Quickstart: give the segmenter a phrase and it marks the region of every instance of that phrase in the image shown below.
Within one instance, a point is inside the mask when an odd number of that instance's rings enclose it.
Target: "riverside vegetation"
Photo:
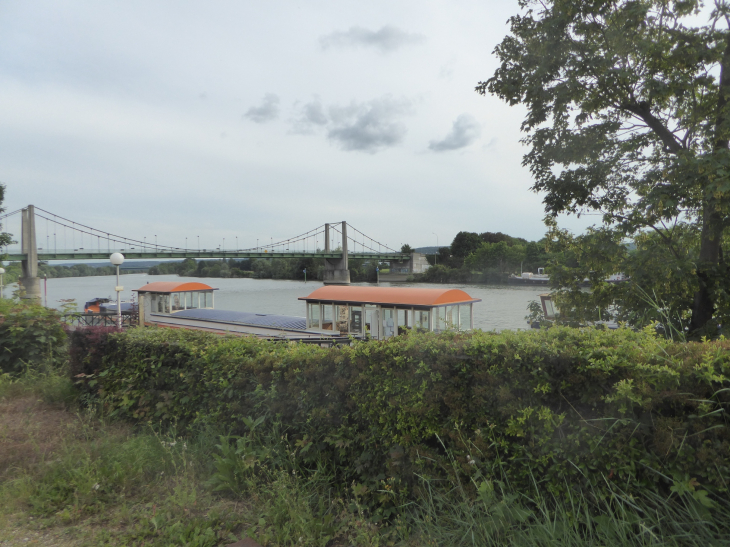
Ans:
[[[730,438],[728,424],[730,342],[675,343],[649,332],[584,330],[557,327],[538,332],[418,334],[333,348],[214,336],[194,331],[88,329],[64,333],[52,311],[11,301],[0,301],[0,343],[13,351],[13,360],[4,361],[0,397],[3,442],[0,449],[0,528],[6,545],[29,544],[25,539],[84,545],[221,545],[247,535],[266,545],[730,545]]]

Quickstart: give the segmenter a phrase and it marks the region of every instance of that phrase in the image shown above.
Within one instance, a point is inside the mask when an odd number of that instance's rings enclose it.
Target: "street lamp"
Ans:
[[[3,296],[3,276],[5,272],[5,269],[1,267],[0,268],[0,298],[4,297]]]
[[[122,328],[121,303],[121,292],[123,291],[123,287],[119,283],[119,272],[120,266],[124,261],[124,256],[120,253],[116,252],[110,255],[110,261],[116,268],[116,285],[115,290],[117,293],[117,327]]]
[[[435,266],[437,262],[437,258],[439,251],[438,235],[437,234],[432,232],[432,234],[436,236],[437,242],[436,252],[434,258],[434,264]]]

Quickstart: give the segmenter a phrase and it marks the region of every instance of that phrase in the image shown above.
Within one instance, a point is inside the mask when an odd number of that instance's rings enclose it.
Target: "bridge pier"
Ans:
[[[40,301],[41,297],[40,280],[38,277],[38,261],[36,240],[35,219],[34,205],[30,205],[26,208],[22,209],[21,216],[22,221],[21,232],[21,251],[26,257],[21,262],[22,272],[22,276],[19,281],[23,288],[25,294],[21,298]]]
[[[325,285],[350,285],[350,273],[348,267],[347,225],[343,220],[342,225],[342,258],[334,259],[325,258],[325,262],[324,277],[323,281]],[[330,225],[325,223],[325,253],[331,252],[330,245]]]

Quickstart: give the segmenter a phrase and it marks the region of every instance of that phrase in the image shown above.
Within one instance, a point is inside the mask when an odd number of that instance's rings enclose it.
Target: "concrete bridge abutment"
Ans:
[[[38,262],[35,223],[35,213],[33,204],[21,210],[21,252],[25,254],[26,258],[21,261],[22,276],[19,280],[23,293],[21,298],[26,299],[40,301],[41,297],[40,280],[38,276]]]
[[[325,262],[324,277],[323,281],[325,285],[350,285],[350,274],[348,264],[347,225],[344,221],[341,223],[342,229],[342,257],[337,259],[325,258]],[[331,252],[330,233],[330,224],[325,224],[325,253]]]

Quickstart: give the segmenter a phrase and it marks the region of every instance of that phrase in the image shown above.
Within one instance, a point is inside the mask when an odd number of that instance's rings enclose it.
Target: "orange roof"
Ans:
[[[205,291],[217,290],[206,284],[195,282],[171,282],[157,282],[149,283],[135,291],[140,292],[171,293],[176,292]]]
[[[325,286],[316,290],[308,296],[299,298],[299,300],[327,302],[361,303],[411,306],[436,306],[477,302],[482,300],[470,297],[465,291],[457,289],[411,288],[382,287],[344,286]]]

